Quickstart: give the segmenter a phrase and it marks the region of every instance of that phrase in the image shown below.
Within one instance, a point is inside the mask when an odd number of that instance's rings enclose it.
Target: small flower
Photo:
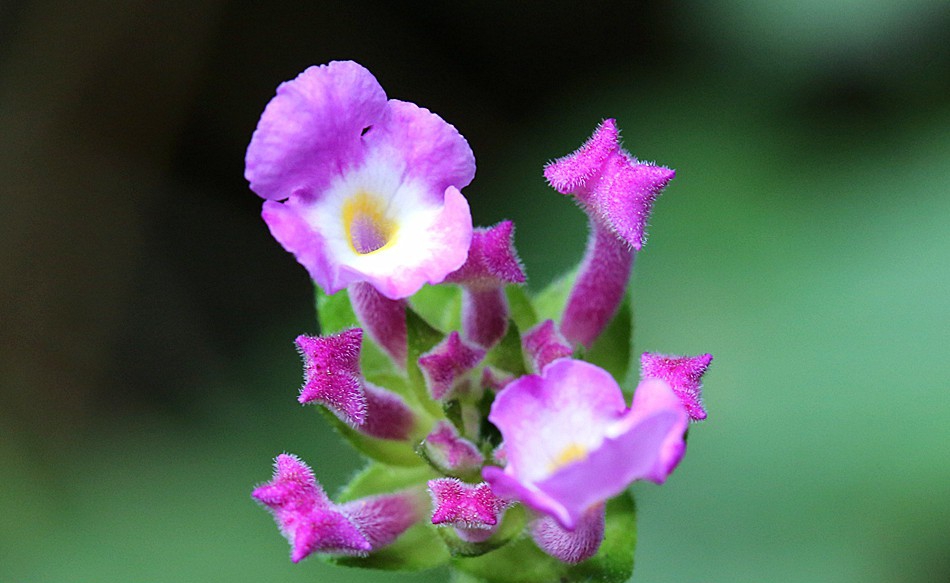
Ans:
[[[297,347],[304,359],[305,382],[297,400],[302,404],[319,403],[325,406],[344,422],[365,434],[384,439],[407,439],[415,426],[415,415],[401,397],[385,389],[372,385],[363,378],[359,361],[363,331],[357,327],[324,337],[299,336],[296,340]]]
[[[560,332],[552,320],[546,320],[524,333],[522,340],[523,353],[530,359],[534,372],[541,372],[545,366],[556,359],[571,356],[573,351],[570,345]]]
[[[599,222],[634,249],[640,250],[646,239],[646,227],[655,199],[676,173],[671,169],[640,162],[620,146],[618,130],[615,119],[607,119],[601,123],[586,143],[573,153],[548,164],[544,173],[551,186],[560,193],[574,195],[580,204],[586,208],[591,217]]]
[[[441,420],[436,425],[432,432],[424,439],[423,446],[426,455],[431,462],[444,473],[457,475],[474,472],[484,463],[484,457],[474,443],[462,437],[451,423]]]
[[[333,505],[307,465],[294,455],[282,454],[275,459],[275,469],[272,481],[256,488],[251,495],[271,511],[282,533],[291,545],[291,560],[296,563],[315,552],[352,555],[364,555],[373,547],[354,525]]]
[[[388,99],[375,78],[363,67],[349,60],[307,69],[295,79],[281,85],[263,113],[247,151],[245,175],[253,191],[265,199],[262,215],[275,238],[305,266],[313,280],[329,295],[356,282],[367,282],[389,299],[401,299],[414,294],[424,283],[438,283],[464,263],[472,234],[469,206],[459,190],[471,182],[476,167],[471,149],[456,129],[434,114],[411,103]]]
[[[365,422],[367,406],[359,360],[363,333],[360,328],[352,328],[336,334],[322,337],[315,337],[303,335],[298,336],[295,342],[304,360],[304,371],[305,383],[301,389],[298,401],[302,404],[318,402],[326,406],[344,421],[353,426],[359,426]]]
[[[251,495],[271,511],[282,533],[291,545],[291,560],[296,563],[314,553],[363,556],[376,549],[389,544],[422,517],[419,496],[411,491],[365,498],[339,505],[333,503],[315,478],[311,469],[295,455],[281,454],[275,460],[273,477],[271,481],[256,488]]]
[[[705,419],[707,414],[702,401],[702,378],[713,359],[712,354],[704,354],[696,356],[676,356],[651,353],[643,353],[641,357],[642,378],[653,378],[662,380],[668,383],[685,406],[692,420],[697,421]]]
[[[466,339],[488,349],[504,336],[508,325],[509,307],[504,292],[505,285],[511,283],[525,283],[525,275],[513,243],[514,225],[511,221],[504,221],[492,227],[475,229],[465,265],[445,278],[445,282],[461,284],[463,291],[462,314],[463,333]]]
[[[551,516],[543,515],[532,521],[529,525],[530,534],[535,543],[546,553],[566,563],[575,564],[592,557],[598,550],[603,540],[605,531],[605,505],[601,503],[589,508],[580,518],[578,522],[572,530],[566,530]]]
[[[453,331],[440,343],[427,353],[420,357],[418,363],[422,371],[426,384],[433,399],[438,401],[449,397],[453,391],[468,374],[484,357],[486,352],[482,349],[468,345],[462,341],[458,332]]]
[[[453,525],[460,537],[471,542],[479,542],[490,537],[497,527],[505,510],[511,503],[497,496],[488,484],[483,482],[477,485],[471,485],[454,478],[441,478],[428,481],[429,491],[435,508],[431,520],[434,525]]]
[[[636,480],[644,478],[661,484],[677,465],[685,449],[684,435],[688,422],[686,410],[667,383],[655,379],[644,381],[637,387],[632,406],[627,408],[620,388],[609,373],[589,363],[561,358],[547,366],[541,375],[526,375],[513,382],[497,395],[488,418],[502,432],[508,464],[505,468],[490,466],[483,468],[483,476],[497,495],[516,498],[531,508],[554,517],[564,529],[573,530],[588,510],[621,492]]]
[[[503,221],[491,227],[475,229],[466,261],[461,267],[446,278],[445,282],[461,284],[476,289],[491,288],[510,283],[524,283],[526,280],[522,265],[513,244],[514,224],[510,221]]]
[[[646,237],[646,224],[657,196],[675,174],[674,170],[639,162],[619,145],[619,133],[615,120],[607,119],[599,126],[589,140],[576,151],[547,165],[544,173],[551,186],[561,194],[572,194],[590,218],[590,234],[586,251],[567,302],[561,324],[561,330],[567,340],[590,348],[612,319],[623,299],[632,269],[635,251],[641,249]]]

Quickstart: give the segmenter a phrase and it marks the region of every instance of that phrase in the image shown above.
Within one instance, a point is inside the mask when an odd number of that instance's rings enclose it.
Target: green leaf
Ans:
[[[584,359],[603,368],[612,374],[620,384],[624,384],[631,365],[633,324],[633,317],[629,292],[625,297],[617,313],[601,335],[584,355]]]
[[[577,274],[577,270],[575,269],[563,275],[551,283],[543,290],[535,296],[533,303],[537,314],[538,321],[542,321],[551,319],[559,323],[570,292]]]
[[[406,531],[392,544],[372,553],[366,557],[327,557],[327,561],[344,566],[388,570],[415,571],[433,568],[447,562],[450,556],[434,527],[426,522],[420,522]],[[377,463],[371,463],[356,475],[337,497],[340,503],[368,496],[393,492],[412,487],[424,488],[425,482],[439,476],[427,466],[423,465],[415,468],[396,468]]]
[[[372,459],[396,466],[418,466],[426,464],[415,452],[411,444],[405,441],[387,440],[371,437],[354,429],[339,419],[330,411],[321,405],[317,408],[338,434],[359,452]]]
[[[410,388],[416,397],[417,401],[423,405],[436,419],[443,417],[441,406],[430,398],[421,370],[418,365],[418,360],[421,355],[429,351],[444,338],[444,334],[430,325],[412,309],[407,309],[407,330],[408,348],[407,371]]]
[[[444,285],[431,285],[423,286],[410,300],[410,305],[419,315],[439,329],[445,331],[460,330],[461,290],[458,286],[446,284]]]
[[[420,523],[411,527],[393,543],[365,557],[330,557],[328,561],[341,566],[382,570],[405,571],[418,571],[430,569],[445,564],[450,558],[448,551],[433,526]]]
[[[368,496],[393,492],[415,486],[424,486],[428,480],[439,477],[440,475],[426,465],[419,465],[415,467],[395,467],[375,462],[371,462],[351,478],[350,482],[340,491],[337,497],[338,502],[343,503]]]
[[[631,495],[627,492],[608,502],[605,539],[598,553],[592,558],[577,565],[568,565],[543,553],[526,534],[509,544],[479,557],[453,559],[453,567],[476,578],[461,581],[485,583],[577,583],[581,582],[602,583],[624,583],[632,576],[635,542],[636,544],[635,507]]]
[[[514,321],[510,321],[506,335],[486,354],[485,363],[494,367],[519,376],[527,373],[524,362],[519,326]]]
[[[533,306],[524,286],[520,285],[508,285],[505,290],[510,309],[510,316],[515,322],[520,330],[527,330],[536,325],[539,321],[538,316]]]
[[[318,286],[315,286],[315,300],[320,331],[322,335],[332,334],[348,328],[362,327],[354,313],[346,290],[342,290],[332,295],[325,294]],[[370,338],[368,334],[364,334],[362,343],[360,360],[363,373],[367,375],[379,372],[395,372],[395,365],[385,352]]]

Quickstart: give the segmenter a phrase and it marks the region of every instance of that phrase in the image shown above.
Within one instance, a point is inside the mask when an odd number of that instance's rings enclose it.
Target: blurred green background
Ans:
[[[291,339],[315,328],[309,283],[303,269],[271,239],[258,215],[260,204],[242,179],[244,147],[276,85],[310,65],[350,57],[371,69],[392,97],[414,101],[443,115],[468,138],[479,161],[477,180],[466,190],[478,224],[512,218],[532,289],[538,289],[580,258],[586,234],[583,215],[542,182],[542,163],[574,149],[603,117],[616,116],[632,153],[677,168],[677,177],[658,202],[634,280],[637,350],[715,354],[704,391],[711,418],[691,431],[688,456],[666,486],[635,485],[640,511],[635,580],[647,582],[947,582],[950,578],[950,6],[943,0],[845,0],[682,2],[395,2],[97,1],[38,0],[0,3],[0,458],[0,582],[443,581],[446,573],[380,574],[329,567],[316,559],[294,566],[271,518],[248,497],[252,485],[269,478],[272,456],[288,450],[311,462],[329,491],[339,487],[360,462],[314,411],[296,405],[301,367]]]

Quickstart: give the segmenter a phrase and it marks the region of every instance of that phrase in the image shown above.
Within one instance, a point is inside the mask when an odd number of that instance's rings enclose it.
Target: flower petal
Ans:
[[[683,437],[689,418],[681,407],[657,412],[634,424],[625,432],[613,438],[609,437],[584,459],[565,466],[549,478],[536,484],[538,488],[563,505],[570,520],[564,521],[562,516],[556,516],[565,528],[572,528],[589,507],[617,495],[637,479],[648,479],[657,483],[662,483],[680,460],[685,448]]]
[[[444,204],[440,207],[417,208],[398,218],[399,231],[391,245],[369,254],[352,256],[341,262],[338,282],[344,285],[358,281],[365,281],[373,286],[383,295],[391,299],[399,299],[414,295],[425,283],[434,284],[441,283],[446,276],[464,263],[472,234],[471,216],[468,203],[456,187],[448,187],[445,192]]]
[[[618,419],[626,408],[620,388],[609,373],[589,363],[567,359],[561,359],[553,362],[544,369],[543,376],[531,375],[523,376],[509,384],[498,396],[492,406],[489,420],[501,430],[506,446],[510,468],[516,468],[516,476],[519,480],[531,482],[545,478],[573,452],[580,453],[597,447],[603,438],[604,428]]]
[[[369,126],[385,124],[389,113],[386,96],[382,88],[370,72],[353,61],[339,61],[316,67],[310,67],[293,80],[281,84],[263,114],[247,150],[245,175],[253,191],[264,199],[283,200],[298,192],[305,197],[318,194],[342,169],[361,163],[363,156],[362,130]]]
[[[702,378],[713,359],[712,354],[705,354],[694,356],[681,356],[652,353],[643,353],[641,357],[641,378],[657,378],[668,382],[676,394],[686,407],[691,419],[697,421],[705,419],[707,415],[702,399]]]
[[[389,100],[390,116],[386,123],[367,132],[365,139],[368,149],[378,149],[402,160],[405,168],[404,178],[408,181],[419,182],[425,185],[428,195],[432,201],[439,202],[448,187],[463,188],[471,182],[475,173],[475,160],[471,148],[455,127],[443,120],[440,116],[414,104],[397,100]]]

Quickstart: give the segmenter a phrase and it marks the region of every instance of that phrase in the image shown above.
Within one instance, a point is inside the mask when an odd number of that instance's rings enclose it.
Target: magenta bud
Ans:
[[[423,443],[423,447],[428,458],[433,464],[444,473],[451,474],[463,474],[476,472],[484,462],[484,457],[474,443],[462,437],[451,423],[441,420],[436,425],[432,432],[428,435]]]
[[[504,221],[492,227],[475,229],[466,262],[461,268],[448,276],[445,281],[461,285],[463,289],[462,310],[462,329],[465,339],[484,348],[489,348],[502,338],[507,330],[509,313],[508,303],[504,293],[504,286],[511,283],[525,283],[525,275],[513,243],[514,226],[511,221]]]
[[[436,525],[453,525],[461,538],[470,542],[480,542],[490,537],[497,528],[505,511],[512,503],[495,495],[488,484],[483,482],[477,485],[468,484],[454,478],[440,478],[427,482],[434,509],[431,522]]]
[[[353,555],[365,555],[374,547],[364,535],[328,498],[309,467],[295,456],[288,454],[282,454],[276,458],[274,474],[271,481],[256,488],[251,495],[272,513],[281,532],[291,545],[291,560],[296,563],[313,553]]]
[[[430,351],[420,357],[418,362],[431,396],[437,401],[445,399],[453,393],[456,388],[466,380],[468,374],[484,357],[486,353],[483,349],[468,345],[462,341],[458,332],[453,331],[441,342]]]
[[[363,332],[358,328],[352,328],[329,336],[315,337],[300,335],[296,340],[296,345],[304,360],[304,373],[305,381],[298,400],[301,404],[319,403],[324,405],[350,426],[358,427],[365,422],[367,413],[367,399],[364,391],[359,359]]]
[[[655,199],[675,174],[674,170],[640,162],[621,147],[615,120],[609,119],[601,123],[589,140],[576,151],[547,165],[543,173],[551,186],[560,193],[573,195],[590,217],[591,232],[586,252],[567,303],[562,321],[562,332],[569,341],[589,348],[614,316],[623,298],[632,268],[635,251],[641,249],[646,239],[646,227]]]
[[[533,372],[540,373],[546,365],[559,358],[570,357],[573,351],[570,345],[564,337],[558,330],[553,320],[547,320],[532,328],[523,334],[522,345],[525,355],[530,361]]]
[[[643,353],[641,357],[641,376],[645,379],[659,379],[668,383],[686,408],[691,420],[698,421],[706,418],[707,414],[702,401],[702,378],[713,359],[712,354],[704,354],[696,356],[677,356],[652,353]]]
[[[594,556],[597,552],[603,540],[605,531],[605,504],[599,504],[589,509],[581,518],[573,530],[566,530],[553,518],[549,516],[542,516],[533,521],[529,526],[532,538],[541,550],[549,555],[569,564],[575,564]]]

